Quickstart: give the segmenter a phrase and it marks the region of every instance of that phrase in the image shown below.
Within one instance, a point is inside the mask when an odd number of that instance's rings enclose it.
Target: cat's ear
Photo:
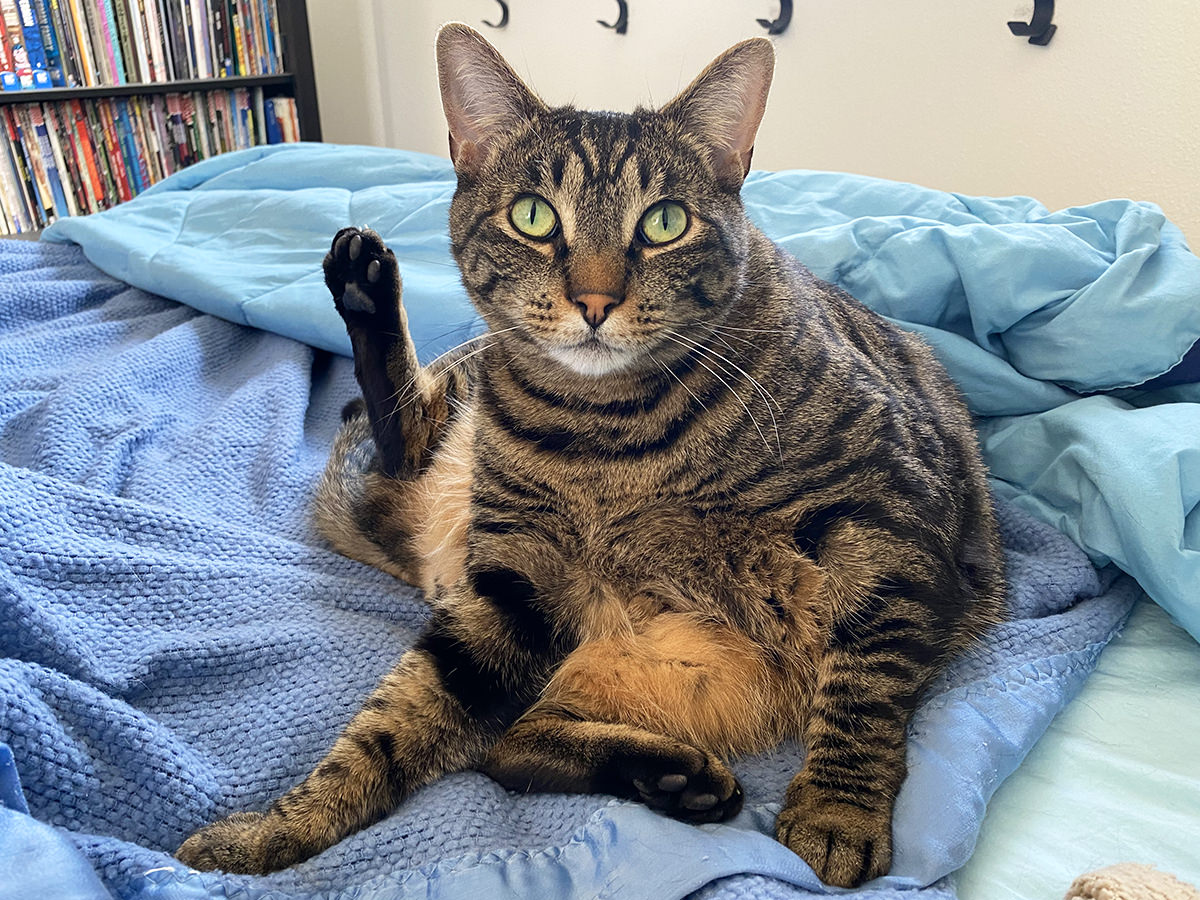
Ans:
[[[762,36],[740,42],[715,59],[688,87],[662,109],[662,113],[679,121],[687,132],[707,147],[719,180],[727,188],[738,189],[749,170],[755,137],[764,112],[773,73],[775,57],[771,42]]]
[[[436,43],[437,64],[443,108],[449,128],[450,155],[459,174],[475,174],[486,160],[497,138],[510,133],[546,106],[527,87],[499,54],[478,32],[461,23],[448,23],[439,30]]]

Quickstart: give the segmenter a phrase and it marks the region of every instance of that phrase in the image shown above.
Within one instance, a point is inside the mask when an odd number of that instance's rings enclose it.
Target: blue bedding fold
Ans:
[[[0,861],[16,859],[26,841],[68,842],[115,898],[400,898],[609,897],[798,898],[825,892],[804,863],[769,837],[770,823],[803,752],[793,744],[735,764],[747,792],[746,810],[728,825],[693,827],[603,796],[512,795],[476,772],[453,775],[421,791],[392,816],[293,869],[264,878],[189,873],[168,854],[192,828],[232,810],[261,807],[310,770],[368,689],[418,633],[429,614],[411,588],[328,550],[312,532],[307,508],[344,402],[356,393],[350,361],[265,331],[248,329],[126,286],[92,268],[78,248],[0,241],[0,488],[0,740],[11,746],[34,824],[7,809],[0,820]],[[1000,511],[1009,560],[1012,619],[933,687],[913,722],[909,775],[897,805],[894,872],[856,893],[864,899],[952,898],[949,876],[970,854],[988,798],[1080,685],[1141,591],[1111,568],[1098,572],[1071,540],[1005,503]]]
[[[765,231],[820,275],[929,341],[963,390],[974,413],[991,420],[983,426],[985,454],[1000,493],[1022,509],[1068,532],[1098,565],[1114,560],[1195,636],[1200,638],[1200,405],[1167,393],[1101,398],[1084,395],[1140,385],[1173,369],[1200,339],[1200,261],[1155,205],[1118,199],[1052,213],[1032,199],[971,197],[867,177],[825,172],[750,173],[743,192],[747,210]],[[50,240],[79,242],[93,263],[117,278],[208,312],[348,355],[350,344],[325,292],[319,268],[334,231],[348,224],[369,224],[382,234],[399,258],[411,331],[425,361],[480,331],[449,254],[445,217],[455,181],[448,161],[389,149],[312,144],[261,148],[215,157],[156,185],[134,201],[95,216],[59,220],[45,235]]]

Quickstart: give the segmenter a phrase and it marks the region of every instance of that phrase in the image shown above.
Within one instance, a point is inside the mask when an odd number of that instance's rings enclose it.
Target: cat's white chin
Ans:
[[[594,339],[579,344],[568,346],[551,346],[547,348],[548,353],[553,359],[577,374],[594,377],[601,376],[626,369],[638,357],[635,351],[615,347]]]

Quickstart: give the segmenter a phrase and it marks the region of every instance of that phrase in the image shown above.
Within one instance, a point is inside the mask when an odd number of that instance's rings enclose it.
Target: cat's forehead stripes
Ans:
[[[650,205],[666,197],[667,187],[680,181],[680,160],[671,154],[654,154],[645,138],[648,132],[663,131],[661,123],[653,121],[654,113],[616,114],[581,113],[570,109],[555,109],[538,118],[513,149],[513,157],[522,160],[520,168],[511,173],[515,193],[532,192],[547,197],[558,213],[564,239],[569,244],[586,235],[590,239],[627,243],[632,239],[641,216]],[[685,153],[683,162],[692,162]]]

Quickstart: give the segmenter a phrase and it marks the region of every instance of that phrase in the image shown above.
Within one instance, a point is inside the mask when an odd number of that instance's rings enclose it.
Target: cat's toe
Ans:
[[[781,810],[776,822],[776,835],[778,840],[802,858],[825,884],[850,888],[886,874],[890,868],[892,847],[890,814],[865,810],[857,806],[817,797],[806,797],[803,790]]]
[[[395,256],[386,246],[378,234],[369,228],[350,227],[341,229],[334,237],[330,249],[323,262],[324,277],[337,309],[349,328],[359,327],[396,331],[401,291],[401,280]]]
[[[636,754],[622,760],[620,764],[624,776],[636,791],[637,798],[650,807],[679,819],[695,823],[724,821],[736,815],[742,808],[744,796],[737,779],[724,763],[711,754],[680,743],[677,752]]]
[[[200,829],[187,838],[174,854],[177,858],[192,868],[203,871],[219,870],[238,874],[263,874],[266,870],[261,849],[262,844],[260,826],[264,817],[261,813],[245,812],[235,814]]]

